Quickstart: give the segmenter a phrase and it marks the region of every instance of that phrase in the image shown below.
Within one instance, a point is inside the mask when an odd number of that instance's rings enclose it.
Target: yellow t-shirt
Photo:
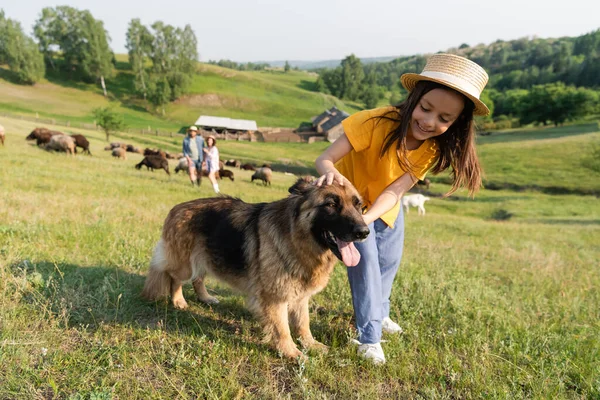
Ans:
[[[374,118],[393,111],[389,116],[398,120],[398,114],[394,107],[385,107],[376,109],[361,111],[350,116],[342,122],[344,131],[354,149],[336,163],[335,167],[355,186],[363,198],[367,209],[371,206],[379,195],[392,183],[406,173],[398,162],[395,145],[391,146],[385,154],[380,159],[380,153],[386,137],[400,123],[384,119]],[[428,139],[416,149],[407,151],[406,156],[411,166],[411,173],[417,178],[422,180],[430,168],[434,166],[440,153],[437,144],[433,139]],[[393,227],[400,209],[400,201],[393,208],[380,217],[388,226]]]

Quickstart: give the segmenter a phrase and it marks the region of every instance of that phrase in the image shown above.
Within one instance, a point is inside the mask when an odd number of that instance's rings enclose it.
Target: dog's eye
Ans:
[[[334,202],[329,202],[325,203],[325,206],[328,207],[336,208],[337,206],[338,205]]]

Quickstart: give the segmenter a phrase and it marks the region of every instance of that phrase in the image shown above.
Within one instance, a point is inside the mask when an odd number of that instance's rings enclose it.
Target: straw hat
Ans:
[[[198,128],[195,126],[190,126],[188,130],[191,131],[198,131]]]
[[[413,90],[417,82],[425,80],[439,83],[456,90],[472,100],[475,105],[474,115],[488,115],[490,112],[486,105],[479,99],[480,95],[488,81],[488,76],[484,69],[474,62],[463,57],[451,54],[435,54],[429,58],[421,74],[409,73],[403,74],[400,79],[402,84],[409,92]]]

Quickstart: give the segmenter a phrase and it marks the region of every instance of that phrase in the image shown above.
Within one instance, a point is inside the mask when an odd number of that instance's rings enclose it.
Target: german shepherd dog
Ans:
[[[309,328],[309,298],[325,287],[336,262],[336,257],[350,267],[359,263],[360,255],[352,242],[366,239],[370,232],[361,215],[362,201],[356,189],[348,182],[343,186],[336,184],[317,187],[305,179],[299,179],[289,190],[290,194],[287,198],[269,203],[248,204],[239,199],[224,196],[215,198],[198,199],[176,205],[169,213],[164,224],[161,238],[155,248],[142,295],[151,301],[171,294],[174,308],[185,309],[188,305],[182,294],[182,283],[191,280],[198,299],[211,305],[219,302],[207,292],[204,281],[207,273],[226,283],[246,295],[248,308],[259,319],[265,334],[265,341],[285,356],[292,358],[303,355],[292,340],[290,325],[295,331],[303,347],[327,351],[327,347],[314,339]]]

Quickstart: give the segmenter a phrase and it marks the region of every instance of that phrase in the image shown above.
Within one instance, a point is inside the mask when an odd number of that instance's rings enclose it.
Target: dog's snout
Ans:
[[[365,225],[366,226],[359,226],[355,228],[353,233],[356,240],[362,240],[366,239],[370,232],[369,228]]]

